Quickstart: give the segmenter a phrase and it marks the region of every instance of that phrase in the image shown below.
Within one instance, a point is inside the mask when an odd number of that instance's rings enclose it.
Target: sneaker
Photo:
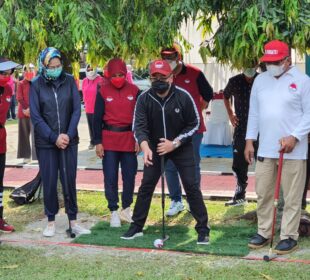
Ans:
[[[232,199],[225,203],[225,206],[239,206],[247,204],[247,200],[243,198],[239,199]]]
[[[93,144],[89,144],[88,148],[89,150],[93,150],[95,146]]]
[[[253,236],[248,244],[248,247],[252,249],[257,249],[261,248],[265,246],[269,243],[269,239],[264,238],[264,237],[257,233]]]
[[[197,245],[209,245],[209,236],[204,233],[200,233],[198,236],[197,243]]]
[[[184,206],[182,202],[180,201],[173,201],[172,199],[171,204],[169,209],[166,213],[166,216],[173,216],[184,210]]]
[[[56,231],[55,224],[56,223],[48,223],[46,227],[43,232],[43,236],[48,237],[52,237],[54,236]]]
[[[8,224],[4,219],[0,218],[0,231],[4,233],[10,233],[14,231],[14,227],[13,226]]]
[[[137,237],[141,237],[143,236],[143,232],[142,229],[141,229],[135,225],[131,224],[130,227],[127,232],[120,237],[122,239],[127,240],[131,240],[136,238]]]
[[[297,241],[291,238],[289,238],[287,239],[281,240],[277,245],[274,250],[276,254],[282,255],[287,254],[292,252],[298,248]]]
[[[81,226],[76,223],[70,228],[72,229],[72,233],[76,234],[77,235],[87,234],[91,234],[91,231],[90,230],[85,228]]]
[[[120,217],[118,211],[113,211],[111,212],[110,227],[121,227],[121,222]]]
[[[31,161],[31,159],[29,158],[24,158],[23,160],[23,164],[29,164]]]
[[[132,213],[130,207],[125,208],[127,209],[122,209],[120,213],[120,217],[121,221],[128,222],[126,223],[131,223],[133,222],[132,217]]]

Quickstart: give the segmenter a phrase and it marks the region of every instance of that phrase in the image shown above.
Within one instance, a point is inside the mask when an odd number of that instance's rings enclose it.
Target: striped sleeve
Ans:
[[[200,124],[200,120],[198,111],[193,99],[191,95],[185,90],[179,87],[175,87],[180,91],[180,94],[183,94],[186,102],[185,103],[185,108],[183,108],[185,125],[181,132],[175,139],[180,141],[181,143],[185,143],[189,141],[194,133],[197,132]]]

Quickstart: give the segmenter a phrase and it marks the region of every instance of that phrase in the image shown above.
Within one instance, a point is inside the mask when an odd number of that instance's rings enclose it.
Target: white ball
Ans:
[[[154,247],[157,248],[161,248],[165,245],[164,244],[162,239],[156,239],[154,242]]]

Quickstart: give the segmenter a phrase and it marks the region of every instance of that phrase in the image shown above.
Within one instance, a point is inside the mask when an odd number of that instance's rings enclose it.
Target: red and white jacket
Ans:
[[[95,107],[93,128],[94,130],[94,144],[98,144],[102,143],[104,150],[118,151],[131,152],[135,152],[135,139],[131,128],[133,121],[134,110],[138,93],[139,91],[138,87],[126,81],[124,86],[119,89],[115,88],[110,82],[100,87],[97,94]],[[128,127],[127,131],[113,131],[105,128],[109,126],[120,128],[124,128]]]

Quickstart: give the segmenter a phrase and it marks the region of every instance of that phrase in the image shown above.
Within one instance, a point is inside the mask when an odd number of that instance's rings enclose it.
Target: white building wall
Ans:
[[[181,28],[181,32],[184,37],[192,46],[192,47],[188,52],[184,52],[184,62],[194,65],[202,70],[210,84],[213,86],[215,92],[225,88],[229,78],[239,73],[238,71],[231,69],[229,65],[221,65],[216,62],[215,58],[208,58],[208,64],[204,65],[199,53],[199,47],[201,42],[205,40],[202,36],[201,32],[197,29],[198,25],[197,22],[188,21],[187,24],[184,23]],[[298,56],[296,52],[293,49],[292,54],[292,60],[295,65],[305,74],[305,58]]]

